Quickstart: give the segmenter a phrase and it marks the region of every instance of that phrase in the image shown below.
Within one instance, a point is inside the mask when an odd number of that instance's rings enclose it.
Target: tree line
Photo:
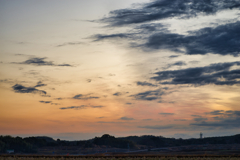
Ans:
[[[142,149],[151,148],[168,147],[188,145],[214,144],[240,144],[240,134],[232,136],[216,137],[211,137],[200,139],[196,138],[188,139],[183,139],[167,138],[160,136],[147,135],[139,136],[135,136],[121,137],[117,138],[108,134],[105,134],[100,137],[96,137],[92,139],[87,140],[71,141],[61,140],[59,139],[55,140],[50,137],[26,137],[26,138],[7,136],[0,136],[0,153],[6,153],[7,150],[14,150],[15,153],[37,153],[38,149],[42,147],[52,146],[56,147],[61,146],[77,146],[83,148],[93,148],[97,146],[100,147],[130,149]]]

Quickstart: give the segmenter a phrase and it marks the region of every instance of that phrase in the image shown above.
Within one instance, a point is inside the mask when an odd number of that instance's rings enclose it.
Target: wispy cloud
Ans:
[[[21,62],[14,62],[12,63],[19,64],[33,65],[40,66],[71,66],[73,65],[67,64],[54,64],[53,61],[47,61],[44,59],[48,59],[46,57],[42,58],[36,57],[32,58],[29,58],[28,60]]]
[[[84,94],[80,94],[76,95],[72,98],[74,99],[85,100],[94,99],[98,99],[101,97],[89,96],[92,94],[82,95]]]
[[[73,46],[76,45],[80,45],[84,43],[82,42],[65,42],[67,43],[63,43],[56,46],[57,47],[69,46],[69,45]]]
[[[11,79],[0,79],[0,83],[10,83],[10,84],[15,82]]]
[[[60,108],[61,110],[74,109],[78,110],[81,109],[86,109],[87,106],[83,105],[79,106],[75,106],[65,107]]]
[[[180,56],[178,55],[172,55],[167,58],[176,58]]]
[[[66,107],[58,108],[62,110],[70,109],[74,109],[78,110],[81,109],[94,108],[102,108],[105,106],[99,105],[100,106],[88,105],[83,105],[79,106],[74,106]]]
[[[167,113],[161,112],[163,113],[159,113],[160,115],[169,116],[174,115],[174,113]]]
[[[98,106],[91,106],[91,108],[101,108],[105,107],[100,105]]]
[[[46,86],[48,84],[43,84],[42,81],[39,81],[35,87],[39,87]]]
[[[112,95],[117,96],[119,96],[123,94],[121,92],[117,92]]]
[[[110,124],[114,124],[125,123],[123,122],[118,122],[112,121],[114,122],[108,121],[98,121],[97,123]]]
[[[133,97],[137,100],[145,100],[150,101],[154,100],[161,99],[161,96],[167,93],[163,92],[165,91],[159,90],[155,90],[151,91],[148,91],[140,93],[133,95],[130,96]]]
[[[58,98],[54,98],[57,100],[62,100],[64,99],[60,97]]]
[[[187,65],[186,62],[182,61],[178,61],[176,62],[171,64],[167,64],[169,65],[164,69],[167,69],[174,66],[183,66]]]
[[[134,118],[126,117],[122,117],[118,120],[124,120],[129,121],[130,120],[134,120]]]
[[[156,130],[165,129],[172,129],[176,127],[176,125],[156,125],[152,126],[146,125],[148,126],[138,126],[138,128],[152,129],[158,129]]]
[[[174,121],[188,121],[185,119],[174,119]]]
[[[225,113],[225,111],[223,110],[217,110],[210,112],[206,112],[206,114],[215,115],[224,115]]]
[[[36,89],[36,86],[32,87],[26,87],[20,84],[14,84],[16,85],[12,86],[13,90],[17,93],[37,93],[45,95],[47,94],[47,92],[43,90]]]
[[[208,120],[208,118],[194,118],[194,121],[200,122]]]
[[[151,83],[145,81],[143,82],[137,81],[139,82],[136,82],[138,86],[145,86],[156,87],[158,86]]]
[[[48,104],[52,102],[53,101],[40,101],[38,102]]]
[[[113,41],[113,39],[126,38],[130,38],[131,36],[131,34],[122,33],[120,34],[112,34],[108,35],[98,34],[91,37],[91,38],[96,39],[93,41],[99,41],[112,39]]]

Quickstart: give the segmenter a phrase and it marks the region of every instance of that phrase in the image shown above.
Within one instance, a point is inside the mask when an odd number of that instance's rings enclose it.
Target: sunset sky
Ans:
[[[68,140],[76,140],[93,138],[106,133],[118,137],[134,135],[151,135],[180,138],[198,138],[201,131],[204,137],[240,134],[240,0],[234,0],[109,0],[0,0],[0,135],[25,136],[48,136]]]

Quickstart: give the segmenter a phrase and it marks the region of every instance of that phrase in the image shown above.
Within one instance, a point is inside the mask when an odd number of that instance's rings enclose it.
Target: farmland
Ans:
[[[202,156],[91,156],[87,157],[71,156],[31,156],[27,155],[29,156],[4,156],[0,157],[0,160],[239,160],[240,158],[240,156],[206,156],[208,155]]]

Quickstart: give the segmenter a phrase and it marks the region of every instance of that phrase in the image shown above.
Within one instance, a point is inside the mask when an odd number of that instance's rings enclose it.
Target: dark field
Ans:
[[[66,160],[64,159],[69,160],[239,160],[240,158],[240,156],[208,156],[210,155],[203,156],[199,156],[195,155],[197,156],[91,156],[87,157],[71,156],[2,156],[1,155],[0,160]]]
[[[239,151],[225,151],[221,150],[223,151],[210,151],[188,152],[161,152],[163,153],[157,152],[143,152],[138,154],[134,153],[127,153],[129,154],[124,153],[120,154],[110,153],[105,153],[90,155],[16,155],[12,154],[12,155],[7,154],[3,155],[0,156],[0,160],[66,160],[118,160],[240,160],[240,155]]]

